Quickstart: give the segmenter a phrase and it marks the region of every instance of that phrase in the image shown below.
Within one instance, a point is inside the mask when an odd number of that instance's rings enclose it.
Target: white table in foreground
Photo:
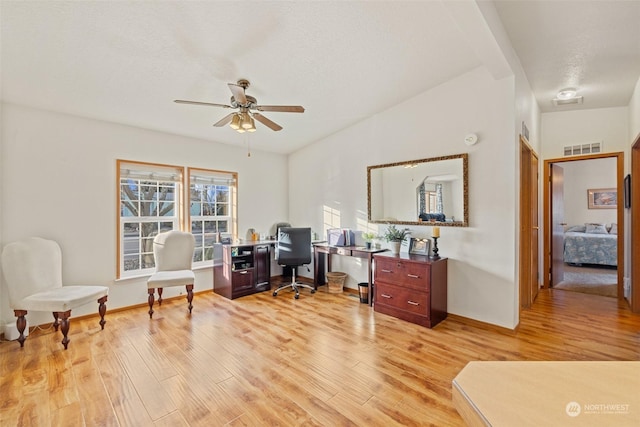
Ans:
[[[587,361],[547,362],[509,362],[505,361],[487,362],[469,362],[452,381],[452,398],[456,409],[469,426],[518,427],[533,426],[617,426],[640,426],[640,362],[632,361],[591,362]]]

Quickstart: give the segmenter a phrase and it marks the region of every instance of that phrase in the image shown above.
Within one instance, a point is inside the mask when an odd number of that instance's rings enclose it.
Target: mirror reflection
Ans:
[[[464,153],[456,155],[431,158],[371,166],[367,167],[368,203],[368,220],[373,223],[384,223],[421,225],[468,226],[468,154]]]

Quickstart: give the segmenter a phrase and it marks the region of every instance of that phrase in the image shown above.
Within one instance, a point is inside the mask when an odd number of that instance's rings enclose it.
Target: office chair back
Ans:
[[[156,272],[165,271],[191,270],[193,259],[195,243],[195,239],[192,233],[175,230],[161,233],[154,238],[153,248],[156,267]]]
[[[16,304],[28,296],[36,293],[62,287],[62,259],[61,250],[57,242],[36,237],[29,237],[6,245],[2,254],[2,260],[3,272],[8,286],[9,300],[11,308],[17,308]]]
[[[279,229],[278,242],[277,261],[279,265],[298,266],[309,264],[312,258],[311,247],[311,228],[307,227],[282,227]]]

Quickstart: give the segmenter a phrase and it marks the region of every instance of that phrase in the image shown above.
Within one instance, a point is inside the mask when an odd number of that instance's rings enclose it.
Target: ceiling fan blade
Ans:
[[[232,121],[233,117],[233,116],[237,113],[233,112],[224,117],[217,122],[213,124],[213,126],[218,127],[220,127],[224,126]]]
[[[236,84],[230,83],[228,83],[228,86],[232,93],[237,103],[241,105],[246,105],[247,103],[247,99],[245,95],[244,89],[243,87]]]
[[[252,116],[253,116],[255,120],[257,120],[266,126],[270,128],[275,131],[279,131],[282,130],[282,127],[264,116],[258,113],[253,113]]]
[[[256,109],[260,111],[286,112],[304,113],[305,109],[301,106],[287,106],[265,105],[259,105],[254,107]]]
[[[213,106],[227,108],[233,108],[229,105],[212,103],[194,101],[182,100],[174,100],[175,103],[183,104],[202,105],[209,106]]]

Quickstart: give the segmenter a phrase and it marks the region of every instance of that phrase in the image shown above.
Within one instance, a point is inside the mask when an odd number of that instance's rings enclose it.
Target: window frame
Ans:
[[[124,246],[126,241],[124,228],[127,223],[161,223],[171,222],[173,229],[181,229],[181,225],[184,221],[183,203],[184,183],[184,167],[176,165],[161,164],[129,160],[117,159],[116,166],[116,188],[117,232],[116,257],[117,263],[116,279],[123,279],[153,274],[154,267],[140,268],[126,272],[125,267],[125,251]],[[161,175],[176,176],[170,180],[157,179],[156,182],[173,182],[175,186],[173,198],[173,215],[165,217],[157,216],[131,216],[132,221],[127,221],[122,214],[122,200],[121,187],[123,176],[123,170],[129,168],[138,172],[149,173],[152,181],[155,172]],[[142,257],[144,253],[150,253],[139,247],[138,254]]]
[[[124,245],[126,240],[124,227],[126,223],[172,222],[173,229],[192,232],[191,228],[192,220],[190,207],[191,201],[191,176],[211,176],[219,178],[230,179],[229,192],[229,213],[228,218],[229,230],[223,235],[237,236],[237,230],[238,212],[237,208],[238,192],[238,172],[232,172],[175,165],[154,163],[131,160],[117,159],[116,164],[116,215],[117,219],[116,266],[116,280],[147,276],[154,272],[154,267],[134,269],[129,272],[125,271],[125,256]],[[128,167],[142,173],[176,174],[179,176],[172,181],[176,184],[174,195],[174,215],[163,220],[158,216],[131,216],[132,221],[127,221],[123,215],[122,204],[121,183],[123,175],[122,171]],[[213,267],[213,260],[193,261],[193,268]],[[138,254],[141,257],[148,253],[140,246]],[[198,216],[202,218],[207,218],[212,216]],[[142,237],[138,237],[139,242]]]
[[[227,231],[223,233],[224,235],[237,236],[237,204],[238,182],[238,176],[237,172],[226,171],[191,167],[187,167],[187,172],[185,176],[185,208],[186,216],[185,221],[187,229],[194,234],[192,227],[194,220],[205,221],[211,217],[210,221],[221,221],[218,215],[191,215],[191,193],[192,177],[203,179],[211,179],[213,185],[222,185],[225,181],[229,189],[228,214],[221,216],[228,224]],[[203,226],[202,237],[196,236],[196,253],[200,248],[204,254],[207,248],[206,242],[207,234]],[[213,266],[213,259],[207,259],[203,256],[203,260],[193,262],[194,268],[205,267]],[[203,244],[198,244],[200,240]]]

